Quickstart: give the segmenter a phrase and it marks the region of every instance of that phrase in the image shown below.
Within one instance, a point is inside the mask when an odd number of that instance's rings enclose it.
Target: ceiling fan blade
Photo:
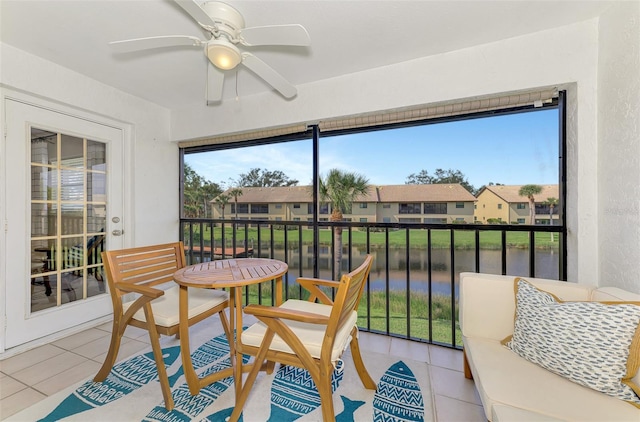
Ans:
[[[267,64],[250,53],[242,53],[243,59],[242,64],[246,66],[250,70],[268,83],[286,98],[291,98],[297,95],[297,91],[296,87],[289,83],[286,79]]]
[[[211,18],[194,0],[175,0],[175,2],[187,12],[193,19],[202,24],[210,26],[215,26],[215,22]]]
[[[157,36],[155,37],[150,37],[118,41],[110,42],[109,44],[114,52],[123,53],[147,49],[180,46],[200,46],[206,43],[196,37],[188,36]]]
[[[302,25],[296,24],[290,24],[288,25],[277,25],[254,27],[246,28],[241,30],[241,37],[244,45],[250,46],[271,45],[308,46],[309,46],[311,41],[308,32]]]
[[[208,62],[207,65],[207,73],[206,96],[206,101],[207,105],[216,102],[220,102],[222,98],[223,91],[224,73],[213,65],[212,63]]]

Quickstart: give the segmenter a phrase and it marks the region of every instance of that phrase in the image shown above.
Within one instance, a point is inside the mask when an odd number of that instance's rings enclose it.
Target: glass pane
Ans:
[[[31,166],[31,200],[55,200],[57,196],[57,172],[54,168],[39,166]]]
[[[57,278],[56,273],[46,275],[38,275],[30,277],[31,291],[31,312],[35,312],[56,306],[57,302],[56,282]]]
[[[61,170],[61,200],[66,201],[84,201],[84,190],[83,186],[84,182],[84,171],[68,170]]]
[[[102,173],[87,172],[87,202],[106,202],[106,174]]]
[[[106,225],[106,205],[87,205],[87,232],[90,233],[104,232]]]
[[[61,303],[63,304],[83,299],[83,270],[61,273],[60,277]]]
[[[62,249],[60,257],[62,261],[62,269],[73,268],[77,268],[83,266],[84,262],[85,249],[84,244],[84,237],[74,237],[72,238],[68,238],[62,239]]]
[[[62,228],[61,235],[82,234],[84,231],[83,218],[83,214],[82,209],[80,205],[63,205],[62,210]]]
[[[39,240],[31,242],[31,273],[32,275],[36,274],[47,273],[55,269],[52,258],[55,254],[55,238],[50,240]]]
[[[87,141],[87,169],[91,170],[102,171],[106,171],[106,146],[104,143],[88,140]]]
[[[57,214],[53,204],[31,204],[31,232],[33,237],[54,236],[56,235]]]
[[[62,134],[61,137],[61,166],[66,167],[84,168],[84,159],[83,140],[84,139]]]
[[[57,150],[56,146],[57,140],[57,134],[39,129],[35,128],[31,128],[31,163],[50,164],[57,162]]]

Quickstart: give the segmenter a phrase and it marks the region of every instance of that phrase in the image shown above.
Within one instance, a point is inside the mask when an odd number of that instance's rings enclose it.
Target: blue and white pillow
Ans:
[[[574,382],[628,402],[640,407],[640,387],[631,380],[640,367],[640,302],[563,302],[553,295],[540,290],[522,278],[515,278],[516,310],[514,334],[502,341],[507,347],[522,357]]]

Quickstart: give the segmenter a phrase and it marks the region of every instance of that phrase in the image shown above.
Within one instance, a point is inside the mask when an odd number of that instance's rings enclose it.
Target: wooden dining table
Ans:
[[[180,287],[179,302],[179,328],[181,352],[184,373],[191,395],[199,394],[200,389],[221,379],[233,376],[236,394],[236,398],[242,389],[242,365],[236,365],[236,341],[240,336],[242,330],[243,312],[242,296],[244,287],[269,281],[274,280],[274,298],[276,306],[282,304],[282,279],[289,266],[284,262],[273,259],[259,258],[235,258],[200,263],[185,267],[177,271],[174,275],[174,279]],[[230,303],[229,322],[231,333],[236,337],[229,340],[231,367],[199,378],[195,371],[191,357],[189,338],[188,313],[188,288],[225,288],[229,289],[229,299]]]

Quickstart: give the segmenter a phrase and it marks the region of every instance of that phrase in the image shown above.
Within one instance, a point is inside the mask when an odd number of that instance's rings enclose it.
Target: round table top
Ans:
[[[190,287],[213,288],[238,287],[268,281],[280,277],[286,273],[288,269],[288,265],[284,262],[272,259],[258,258],[236,258],[211,261],[188,266],[177,271],[174,275],[175,281],[180,285]]]

